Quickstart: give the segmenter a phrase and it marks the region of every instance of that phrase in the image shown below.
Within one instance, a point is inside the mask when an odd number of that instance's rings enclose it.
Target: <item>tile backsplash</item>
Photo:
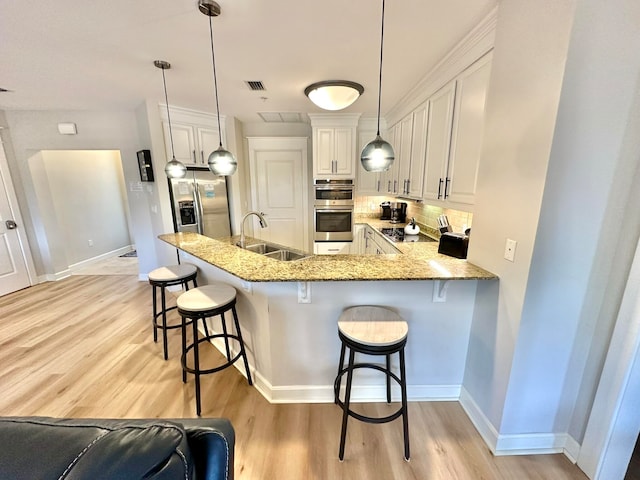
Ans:
[[[454,232],[462,232],[467,228],[471,228],[473,215],[472,213],[420,203],[412,200],[398,199],[394,197],[380,196],[358,196],[355,200],[355,213],[378,217],[381,213],[380,203],[387,201],[393,202],[402,201],[407,203],[407,220],[415,216],[416,222],[424,227],[428,227],[429,232],[438,232],[438,228],[437,217],[442,214],[447,215]]]

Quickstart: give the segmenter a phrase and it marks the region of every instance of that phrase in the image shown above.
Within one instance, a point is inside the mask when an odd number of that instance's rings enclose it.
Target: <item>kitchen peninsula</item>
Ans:
[[[337,318],[344,308],[355,305],[384,305],[396,310],[409,324],[410,333],[407,348],[408,395],[410,400],[439,399],[458,399],[460,392],[478,281],[496,281],[496,276],[468,262],[438,254],[436,242],[403,243],[395,245],[403,253],[379,255],[313,255],[299,261],[281,261],[236,247],[239,237],[212,239],[194,233],[160,234],[160,239],[179,249],[182,261],[198,265],[200,284],[223,280],[238,290],[238,310],[256,386],[270,402],[333,402],[332,386],[338,362],[340,345],[337,333]],[[372,373],[370,377],[363,376],[353,394],[355,401],[377,401],[384,398],[384,380]]]

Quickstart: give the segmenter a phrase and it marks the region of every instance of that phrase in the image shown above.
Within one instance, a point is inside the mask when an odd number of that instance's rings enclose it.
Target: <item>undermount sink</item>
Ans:
[[[281,249],[281,250],[274,251],[270,253],[265,254],[264,256],[282,261],[290,261],[303,259],[308,257],[308,255],[303,253],[294,252],[290,250]]]
[[[264,243],[257,244],[247,245],[241,248],[260,254],[266,254],[280,250],[280,247],[275,246]]]
[[[308,257],[309,255],[303,252],[296,251],[281,247],[281,246],[264,243],[260,243],[242,246],[239,242],[235,245],[246,250],[263,255],[266,257],[282,261],[291,261],[300,260]]]

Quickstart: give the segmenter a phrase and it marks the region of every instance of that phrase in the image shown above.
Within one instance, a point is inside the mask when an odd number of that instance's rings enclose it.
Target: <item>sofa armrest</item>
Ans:
[[[187,440],[192,454],[197,480],[203,480],[234,479],[234,460],[235,432],[229,420],[221,418],[201,418],[197,419],[170,419],[170,421],[182,424],[187,434]]]

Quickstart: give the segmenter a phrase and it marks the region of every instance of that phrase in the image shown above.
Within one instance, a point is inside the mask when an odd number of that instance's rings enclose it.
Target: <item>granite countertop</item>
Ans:
[[[393,243],[403,253],[395,254],[369,255],[311,255],[307,258],[295,261],[279,261],[235,246],[240,236],[213,239],[194,233],[184,233],[161,234],[158,238],[183,251],[249,282],[329,281],[378,281],[401,280],[459,280],[496,279],[497,276],[464,260],[437,254],[438,242]],[[379,228],[378,221],[367,219],[366,223],[375,228]],[[258,243],[263,241],[247,236],[247,244]]]

